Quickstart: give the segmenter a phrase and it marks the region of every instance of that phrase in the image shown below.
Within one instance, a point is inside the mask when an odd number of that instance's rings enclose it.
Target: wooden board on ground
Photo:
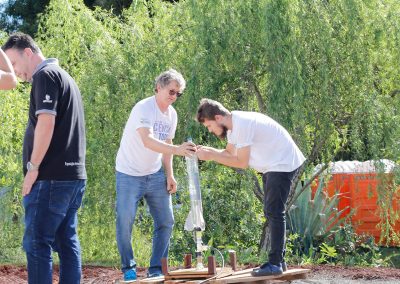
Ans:
[[[169,271],[168,275],[174,276],[177,275],[194,275],[192,274],[201,275],[208,275],[208,268],[198,269],[194,268],[191,268],[187,269],[181,269],[170,271]],[[218,272],[218,269],[217,270]]]
[[[214,284],[248,283],[257,284],[270,284],[287,283],[287,281],[298,279],[305,279],[307,274],[311,270],[307,269],[290,269],[284,272],[283,274],[275,276],[261,276],[255,277],[250,275],[253,269],[248,269],[234,272],[229,268],[217,268],[217,275],[212,275],[204,274],[204,271],[200,271],[201,274],[186,274],[184,270],[189,270],[193,273],[193,269],[183,269],[169,272],[175,272],[176,275],[171,275],[149,278],[139,279],[135,281],[130,281],[116,280],[114,284],[125,284],[129,283],[134,284],[162,284],[160,283],[169,284],[199,284],[207,278],[207,283]]]
[[[205,284],[208,282],[205,282],[207,280],[201,279],[197,280],[191,279],[179,279],[175,280],[168,280],[164,281],[164,284],[200,284],[204,282],[205,283]]]
[[[255,269],[251,268],[248,268],[250,269],[241,270],[233,272],[233,275],[239,275],[243,274],[250,273]]]
[[[164,276],[160,276],[158,277],[146,278],[134,280],[133,281],[115,280],[114,284],[159,284],[164,283]]]
[[[188,269],[181,269],[173,271],[170,271],[165,277],[166,280],[183,279],[205,279],[213,277],[218,277],[216,278],[225,277],[233,274],[233,272],[231,268],[227,267],[225,268],[217,268],[217,273],[215,274],[208,274],[208,270],[207,268],[199,270],[198,270],[194,268]]]
[[[163,283],[165,279],[165,277],[164,276],[160,276],[158,277],[154,277],[148,278],[138,279],[136,284],[156,284]]]
[[[137,280],[129,281],[125,281],[121,279],[118,279],[114,281],[114,284],[136,284],[137,282]]]
[[[243,283],[258,282],[260,283],[265,280],[287,280],[302,279],[306,278],[306,274],[311,270],[308,269],[289,269],[280,275],[272,276],[259,276],[255,277],[251,275],[251,271],[245,273],[239,274],[234,274],[230,276],[214,280],[210,280],[210,283],[215,284]]]

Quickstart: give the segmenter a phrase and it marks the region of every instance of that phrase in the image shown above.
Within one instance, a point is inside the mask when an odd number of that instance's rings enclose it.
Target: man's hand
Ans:
[[[23,196],[25,196],[29,194],[31,190],[33,185],[37,179],[38,175],[38,170],[33,170],[35,171],[28,171],[24,179],[22,193]]]
[[[173,176],[169,176],[168,178],[167,176],[167,190],[169,194],[171,194],[176,193],[177,189],[177,183],[174,177]]]
[[[209,161],[211,160],[224,165],[237,168],[243,168],[243,169],[247,168],[249,164],[250,154],[250,146],[248,146],[237,149],[231,144],[228,143],[225,150],[213,148],[211,147],[198,145],[196,153],[197,157],[201,160]]]
[[[196,148],[197,151],[196,152],[197,157],[201,160],[203,160],[207,161],[212,160],[215,149],[211,147],[198,145]]]
[[[177,147],[175,155],[186,156],[190,157],[191,156],[196,153],[196,146],[194,143],[190,142],[184,142],[184,143],[180,145]]]

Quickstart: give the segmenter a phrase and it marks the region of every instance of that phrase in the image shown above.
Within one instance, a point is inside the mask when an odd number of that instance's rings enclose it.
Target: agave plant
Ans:
[[[338,193],[331,197],[329,197],[323,190],[325,183],[321,180],[313,196],[311,187],[309,186],[300,194],[298,198],[288,211],[288,225],[291,234],[298,234],[302,241],[306,254],[316,241],[324,239],[337,230],[349,217],[341,217],[341,213],[347,209],[347,207],[339,211],[337,208],[340,194]],[[302,188],[300,184],[295,190],[299,192]]]

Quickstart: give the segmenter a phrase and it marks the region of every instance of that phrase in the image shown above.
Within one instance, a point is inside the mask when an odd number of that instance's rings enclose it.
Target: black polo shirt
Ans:
[[[72,77],[58,65],[58,60],[50,58],[42,62],[35,71],[32,78],[32,87],[30,95],[29,120],[25,134],[23,148],[23,156],[24,174],[26,174],[26,163],[30,160],[33,148],[34,134],[39,114],[44,113],[55,115],[55,124],[54,131],[50,145],[40,166],[38,180],[65,180],[86,179],[85,159],[86,145],[84,114],[82,100],[79,89]]]

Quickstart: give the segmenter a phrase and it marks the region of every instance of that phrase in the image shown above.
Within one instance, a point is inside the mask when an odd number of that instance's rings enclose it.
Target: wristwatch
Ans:
[[[26,166],[27,168],[27,170],[28,172],[35,171],[39,170],[39,165],[36,165],[29,161],[28,161]]]

